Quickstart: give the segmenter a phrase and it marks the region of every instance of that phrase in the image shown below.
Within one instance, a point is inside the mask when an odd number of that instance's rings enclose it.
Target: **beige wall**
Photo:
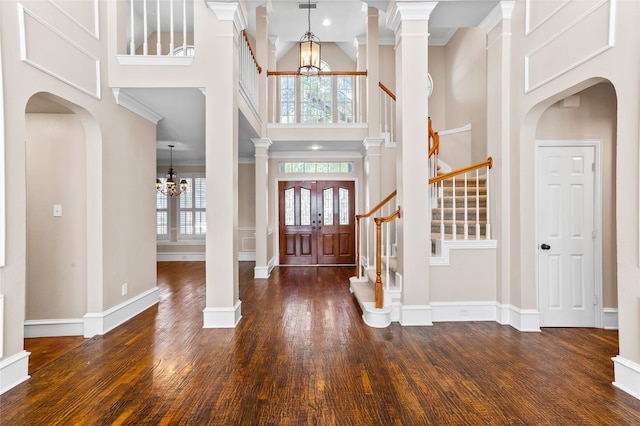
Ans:
[[[255,221],[256,217],[255,202],[255,164],[239,164],[238,171],[238,211],[239,215],[238,219],[239,235],[239,251],[244,252],[255,253]]]
[[[31,20],[26,30],[26,50],[35,54],[29,58],[42,66],[54,67],[56,74],[68,80],[69,84],[20,60],[20,43],[17,1],[2,1],[0,5],[0,32],[4,86],[6,188],[6,266],[0,269],[0,293],[5,295],[4,356],[9,357],[23,351],[24,321],[27,317],[26,307],[35,308],[42,304],[27,291],[27,271],[31,274],[31,264],[27,264],[27,158],[24,142],[28,140],[26,106],[28,101],[35,93],[46,92],[53,94],[76,116],[73,128],[83,127],[84,140],[77,139],[80,132],[73,130],[73,143],[83,144],[86,149],[84,159],[76,157],[76,151],[67,153],[80,163],[73,166],[74,173],[86,172],[86,232],[83,243],[79,240],[67,241],[71,246],[66,263],[86,245],[86,265],[76,264],[76,268],[86,268],[85,290],[77,289],[80,273],[64,288],[72,293],[73,307],[58,305],[43,313],[29,311],[29,316],[77,315],[81,312],[99,313],[155,287],[156,283],[154,220],[155,195],[148,187],[155,175],[155,125],[115,104],[107,79],[106,61],[100,61],[100,74],[96,73],[95,63],[86,57],[77,62],[59,59],[67,50],[78,51],[59,37],[42,37],[43,28]],[[27,1],[19,2],[64,32],[83,48],[99,57],[106,49],[106,38],[98,40],[75,25],[69,25],[69,19],[48,2]],[[73,203],[83,195],[77,194],[72,201],[63,201],[63,221],[73,216]],[[100,2],[100,28],[107,28],[106,9],[112,2]],[[128,295],[122,296],[121,285],[128,282]],[[55,245],[59,241],[51,236],[50,244]],[[83,302],[79,300],[82,290],[86,295]],[[63,122],[56,119],[54,129]],[[93,7],[94,2],[86,2],[86,7]],[[35,276],[42,275],[42,271],[34,270]],[[73,267],[69,264],[65,266],[67,272]],[[72,169],[64,163],[59,167]]]
[[[610,83],[601,83],[584,90],[577,94],[579,101],[579,107],[565,107],[564,100],[556,103],[549,107],[540,118],[536,132],[536,139],[541,140],[547,139],[560,140],[598,140],[602,142],[600,175],[602,180],[602,274],[604,307],[617,307],[617,259],[615,218],[616,206],[615,150],[616,136],[615,132],[617,111],[615,91]]]
[[[339,47],[335,43],[323,42],[321,48],[321,59],[329,65],[332,71],[356,71],[356,63]],[[298,48],[295,44],[291,49],[280,58],[277,63],[277,71],[295,71],[298,67]]]
[[[511,249],[509,253],[511,303],[525,309],[537,307],[536,261],[537,251],[535,228],[535,191],[534,144],[542,115],[554,103],[602,81],[610,81],[616,90],[617,118],[615,123],[616,223],[618,317],[621,356],[636,363],[640,362],[640,310],[638,304],[640,290],[637,284],[640,280],[639,252],[638,184],[639,180],[638,119],[640,115],[638,64],[627,59],[636,56],[640,48],[640,30],[637,24],[640,13],[640,4],[636,2],[616,2],[605,2],[590,15],[588,20],[566,28],[558,25],[568,21],[570,16],[579,16],[590,2],[574,2],[567,4],[556,18],[536,24],[535,31],[527,35],[520,30],[511,32],[513,47],[511,65],[513,97],[509,110],[504,112],[510,115],[510,153],[511,185],[508,196],[511,216],[510,233]],[[528,15],[524,2],[516,2],[512,21],[513,29],[526,28],[527,18],[535,18],[535,14]],[[607,48],[612,34],[616,35],[613,48]],[[522,59],[528,54],[531,60],[527,63]]]
[[[26,320],[73,318],[81,318],[87,311],[86,183],[85,162],[86,154],[84,129],[76,114],[26,114],[26,142],[27,236],[26,313]],[[62,217],[54,217],[52,210],[54,204],[62,206]]]
[[[495,302],[496,294],[495,249],[466,249],[464,250],[449,250],[450,264],[445,266],[433,266],[429,267],[430,281],[437,284],[430,287],[430,302]]]
[[[451,129],[462,127],[470,123],[472,127],[471,132],[458,133],[441,137],[441,144],[440,159],[455,169],[486,160],[487,156],[486,141],[486,95],[486,34],[484,30],[477,28],[464,28],[458,30],[446,46],[444,59],[446,79],[445,88],[445,129]],[[434,122],[435,131],[445,130],[437,127],[438,123]],[[438,84],[434,77],[434,85]],[[437,77],[443,77],[439,72]],[[440,117],[434,116],[433,120]]]

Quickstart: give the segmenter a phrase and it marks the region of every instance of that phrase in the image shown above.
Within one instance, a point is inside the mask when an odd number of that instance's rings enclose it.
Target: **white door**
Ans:
[[[598,301],[595,289],[595,268],[594,264],[595,240],[594,215],[595,163],[595,146],[538,146],[537,151],[538,191],[537,195],[538,221],[538,282],[540,317],[540,326],[571,327],[594,327],[596,323],[596,308]]]

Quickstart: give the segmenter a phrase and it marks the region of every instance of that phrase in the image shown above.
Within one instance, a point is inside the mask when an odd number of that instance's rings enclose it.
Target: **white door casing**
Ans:
[[[538,294],[541,326],[572,327],[596,327],[602,322],[597,313],[601,311],[601,285],[596,279],[596,271],[600,271],[596,254],[596,239],[599,234],[596,224],[598,216],[596,190],[596,146],[592,143],[575,142],[537,143],[537,210],[538,232]]]

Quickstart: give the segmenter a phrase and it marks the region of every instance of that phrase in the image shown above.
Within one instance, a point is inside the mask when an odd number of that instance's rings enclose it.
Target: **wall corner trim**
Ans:
[[[18,353],[0,361],[0,395],[29,379],[28,370],[28,361],[30,353],[24,350]]]
[[[122,324],[145,310],[159,302],[159,287],[154,287],[139,295],[132,298],[101,313],[88,313],[83,316],[84,324],[84,337],[89,338],[98,335],[102,335]]]

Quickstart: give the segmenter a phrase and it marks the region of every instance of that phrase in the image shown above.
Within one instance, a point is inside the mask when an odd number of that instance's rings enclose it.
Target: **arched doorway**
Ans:
[[[85,334],[83,317],[87,314],[91,277],[90,259],[93,251],[88,230],[97,219],[91,217],[89,200],[95,177],[101,170],[93,170],[93,165],[89,164],[89,141],[96,137],[92,129],[97,128],[93,119],[85,110],[69,102],[48,93],[37,93],[31,97],[25,109],[26,198],[27,210],[26,224],[27,234],[25,337],[66,336],[81,336]]]
[[[536,129],[536,195],[538,303],[541,326],[569,326],[617,328],[617,299],[615,199],[616,105],[616,95],[612,84],[604,82],[592,86],[557,102],[547,108],[541,116]]]

